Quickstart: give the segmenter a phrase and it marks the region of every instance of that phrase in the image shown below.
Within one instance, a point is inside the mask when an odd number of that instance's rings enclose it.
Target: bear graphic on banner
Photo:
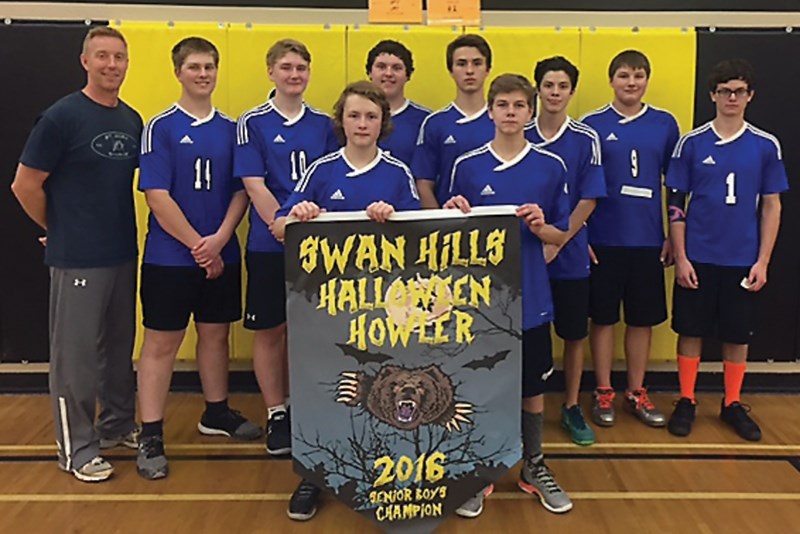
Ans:
[[[461,431],[461,424],[473,424],[467,416],[473,413],[473,404],[455,401],[455,388],[450,377],[443,372],[438,365],[414,368],[405,368],[394,365],[385,365],[374,376],[362,371],[342,372],[337,391],[337,401],[352,407],[361,407],[374,417],[390,426],[403,430],[413,430],[423,425],[442,425],[450,431]]]

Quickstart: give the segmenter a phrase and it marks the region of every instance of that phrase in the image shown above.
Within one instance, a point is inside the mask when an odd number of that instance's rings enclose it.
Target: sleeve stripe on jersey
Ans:
[[[424,140],[424,132],[428,122],[432,117],[438,114],[444,113],[448,111],[452,108],[452,104],[448,104],[447,106],[437,111],[430,113],[423,121],[420,127],[416,145],[418,146],[422,145]]]
[[[688,139],[697,135],[704,133],[712,127],[712,123],[709,122],[691,131],[686,134],[679,140],[674,149],[672,154],[672,158],[680,158],[682,153],[683,148]]]
[[[262,115],[268,113],[272,110],[272,106],[271,102],[267,102],[242,114],[242,115],[237,122],[237,145],[246,145],[249,141],[249,132],[247,126],[247,121],[252,117]]]
[[[561,165],[565,172],[568,170],[564,161],[561,157],[554,153],[542,148],[538,147],[532,143],[530,143],[533,149],[543,155],[552,157],[558,161]]]
[[[236,124],[237,122],[237,120],[232,118],[218,110],[216,110],[217,114],[222,118],[232,123]]]
[[[777,137],[748,123],[747,122],[746,128],[754,134],[761,137],[765,138],[771,141],[775,146],[777,153],[778,160],[782,161],[782,151],[781,147],[780,142]]]
[[[311,106],[306,103],[304,103],[307,110],[318,115],[320,115],[330,119],[332,117],[325,112]]]
[[[415,180],[410,170],[406,164],[383,151],[381,151],[381,155],[383,160],[388,163],[392,165],[396,166],[402,169],[407,176],[409,181],[409,185],[411,190],[412,196],[417,200],[419,200],[418,192],[417,192]]]
[[[305,172],[296,186],[295,191],[299,192],[303,192],[306,188],[310,180],[311,176],[320,165],[324,163],[334,161],[342,156],[342,149],[337,151],[321,157],[312,163]]]
[[[140,154],[143,155],[150,153],[153,149],[152,144],[152,137],[154,126],[159,120],[172,114],[178,110],[178,106],[173,105],[162,113],[158,114],[149,120],[145,126],[142,133]]]
[[[430,109],[418,104],[411,100],[409,100],[409,105],[421,111],[431,114],[433,112]]]
[[[489,151],[490,147],[489,142],[477,148],[467,152],[458,157],[454,162],[452,167],[450,181],[450,185],[448,191],[452,192],[453,190],[455,176],[457,167],[459,163],[465,160],[479,155]]]
[[[571,130],[589,137],[591,141],[592,155],[591,161],[590,163],[597,166],[602,165],[602,151],[599,136],[596,131],[589,126],[578,121],[572,120],[570,119],[568,126]]]
[[[581,117],[579,118],[579,122],[584,122],[586,118],[591,117],[589,116],[599,115],[609,110],[610,108],[610,104],[606,104],[606,105],[596,110],[589,112],[585,114]]]

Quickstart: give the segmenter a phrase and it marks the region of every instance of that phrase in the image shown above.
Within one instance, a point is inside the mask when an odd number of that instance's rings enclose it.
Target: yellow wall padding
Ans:
[[[669,111],[677,118],[682,133],[692,129],[694,103],[696,50],[696,36],[693,29],[672,29],[650,28],[637,30],[600,28],[595,30],[582,29],[581,33],[580,80],[576,97],[578,101],[578,116],[607,104],[612,99],[613,93],[609,86],[608,67],[611,60],[618,53],[628,49],[635,49],[644,53],[649,59],[652,69],[648,90],[645,96],[645,102]]]
[[[348,28],[348,38],[347,55],[348,59],[347,80],[350,82],[368,78],[365,66],[368,51],[382,39],[391,39],[399,41],[412,51],[415,70],[406,88],[406,96],[420,104],[434,110],[444,107],[455,97],[455,89],[446,65],[446,45],[461,34],[461,27],[438,27],[362,26]]]
[[[293,38],[305,44],[311,55],[311,78],[305,97],[309,104],[329,114],[346,80],[345,26],[278,26],[234,24],[229,27],[228,36],[230,70],[228,80],[231,91],[230,113],[237,116],[244,111],[264,102],[272,85],[267,76],[266,61],[267,50],[279,39]]]
[[[305,43],[312,54],[311,81],[305,97],[311,105],[328,113],[346,83],[364,78],[367,51],[383,38],[402,41],[414,54],[415,72],[407,88],[407,96],[432,109],[441,108],[454,98],[455,89],[445,64],[445,45],[465,31],[462,27],[382,26],[359,25],[351,26],[269,25],[125,22],[119,24],[129,44],[131,63],[121,96],[139,111],[146,120],[167,107],[180,97],[180,87],[175,79],[170,58],[170,50],[181,38],[191,35],[202,36],[214,42],[221,54],[220,73],[213,103],[232,118],[264,101],[271,87],[266,71],[265,52],[278,39],[290,37]],[[677,29],[591,29],[497,28],[467,29],[479,33],[489,41],[493,51],[493,68],[489,79],[506,72],[516,72],[532,78],[533,67],[538,60],[555,55],[563,55],[578,65],[580,72],[578,91],[568,111],[576,118],[609,102],[613,96],[608,84],[607,68],[612,56],[623,50],[633,48],[643,51],[652,63],[653,71],[646,99],[648,103],[673,112],[684,133],[692,127],[694,100],[696,43],[694,31]],[[652,355],[654,360],[674,359],[674,336],[665,323],[654,332]],[[237,323],[232,328],[232,356],[236,359],[251,359],[253,335]],[[146,227],[147,207],[141,194],[137,193],[137,214],[142,246]],[[191,328],[179,354],[179,359],[194,359],[195,334]],[[617,332],[616,358],[622,357],[622,327]],[[243,248],[247,229],[245,220],[238,232]],[[667,284],[671,295],[672,269],[667,272]],[[137,354],[141,343],[141,330],[137,339]]]
[[[577,28],[559,30],[540,28],[486,28],[479,32],[489,43],[493,52],[493,65],[489,81],[500,74],[509,73],[521,74],[529,78],[533,84],[533,68],[539,60],[557,55],[563,56],[578,66],[580,57],[581,43],[580,39],[581,35]],[[573,99],[568,110],[569,114],[575,115],[575,103]],[[487,90],[490,85],[487,81]]]

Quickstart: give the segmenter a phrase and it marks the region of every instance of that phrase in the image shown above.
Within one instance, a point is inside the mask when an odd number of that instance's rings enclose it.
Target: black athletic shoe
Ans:
[[[692,425],[695,419],[696,406],[691,399],[682,396],[677,402],[668,423],[668,429],[670,433],[676,436],[683,437],[688,436],[691,431]]]
[[[267,421],[266,440],[266,450],[271,456],[287,455],[291,453],[291,433],[290,420],[288,411],[278,411],[271,416]]]
[[[296,490],[292,494],[287,512],[288,517],[294,520],[301,521],[305,521],[311,519],[316,513],[321,491],[317,486],[303,479],[300,483]]]
[[[748,414],[750,407],[743,405],[738,402],[734,402],[725,407],[723,398],[720,416],[722,421],[733,427],[737,434],[744,439],[750,441],[760,441],[762,436],[761,431],[758,425]]]
[[[229,409],[221,414],[213,417],[205,410],[198,425],[198,431],[204,435],[215,436],[226,436],[241,440],[253,440],[261,437],[261,428],[257,425],[249,421],[237,410]]]

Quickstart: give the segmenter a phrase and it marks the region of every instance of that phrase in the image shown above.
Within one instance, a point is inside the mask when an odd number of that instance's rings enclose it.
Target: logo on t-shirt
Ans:
[[[491,186],[491,185],[488,184],[481,190],[480,195],[483,196],[490,196],[495,195],[495,192]]]
[[[617,141],[618,139],[616,135],[612,132],[606,137],[607,142],[608,141]]]
[[[191,138],[187,133],[180,141],[179,144],[193,144],[193,140]]]
[[[137,157],[138,153],[138,142],[134,137],[124,132],[112,132],[103,133],[97,136],[92,140],[91,145],[92,150],[97,154],[108,159],[119,160],[125,160]]]
[[[712,156],[710,155],[702,161],[703,164],[708,165],[715,165],[716,163]]]
[[[279,134],[277,134],[273,140],[274,143],[285,143],[285,139]]]
[[[450,135],[445,139],[444,144],[456,144],[457,141],[456,140],[452,135]]]
[[[345,196],[343,194],[340,189],[337,189],[330,197],[331,200],[345,200]]]

